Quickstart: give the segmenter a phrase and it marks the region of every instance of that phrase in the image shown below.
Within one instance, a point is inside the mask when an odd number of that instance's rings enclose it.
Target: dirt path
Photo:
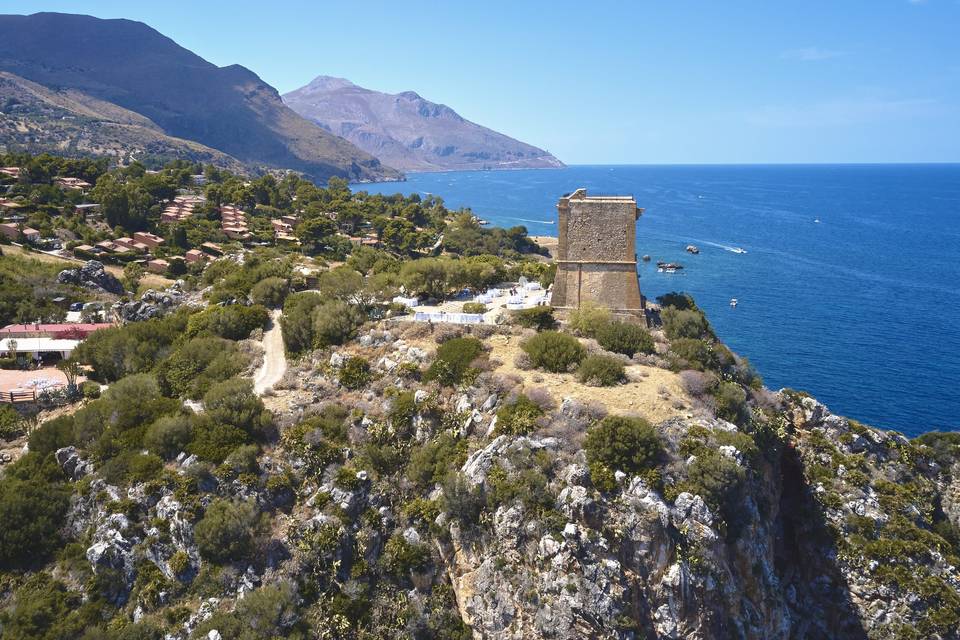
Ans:
[[[284,376],[287,366],[280,324],[281,311],[275,309],[271,314],[271,323],[268,330],[264,334],[262,345],[264,349],[263,363],[254,376],[254,390],[259,396],[272,387]]]

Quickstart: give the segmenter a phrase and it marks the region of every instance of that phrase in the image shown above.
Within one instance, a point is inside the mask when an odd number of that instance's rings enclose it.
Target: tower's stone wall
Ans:
[[[563,310],[575,309],[589,301],[608,308],[618,315],[644,318],[644,302],[640,292],[637,275],[636,238],[636,222],[641,212],[632,196],[607,196],[589,197],[583,188],[561,199],[558,204],[559,221],[558,268],[552,295],[553,307]]]

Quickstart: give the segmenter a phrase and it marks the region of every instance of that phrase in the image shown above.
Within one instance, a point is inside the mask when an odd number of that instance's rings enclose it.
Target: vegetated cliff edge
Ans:
[[[77,101],[83,97],[117,106],[113,113],[97,108],[99,121],[124,111],[139,114],[148,128],[158,129],[167,135],[211,148],[251,166],[293,169],[320,180],[336,175],[356,180],[395,179],[400,174],[348,142],[311,123],[284,106],[277,91],[251,71],[238,65],[219,68],[142,23],[125,20],[105,20],[83,15],[40,13],[27,16],[15,15],[0,16],[0,69]],[[64,150],[55,130],[50,133],[51,139],[45,142],[46,127],[32,122],[26,126],[34,129],[29,150]],[[109,135],[99,135],[97,146],[118,142]],[[138,143],[145,146],[154,139],[140,130]],[[14,111],[5,117],[26,117],[28,113]],[[97,133],[92,124],[87,135]],[[7,107],[16,106],[7,99]]]
[[[489,169],[556,168],[565,166],[550,153],[464,119],[448,106],[431,102],[411,91],[393,95],[367,89],[340,78],[319,76],[308,84],[283,96],[284,102],[296,112],[335,134],[345,138],[389,165],[405,171],[443,171]]]
[[[812,397],[794,391],[766,392],[748,366],[719,343],[694,304],[676,296],[649,339],[621,327],[579,322],[580,338],[556,337],[543,316],[519,326],[469,328],[389,322],[360,330],[347,305],[306,292],[288,298],[282,325],[289,350],[299,355],[279,387],[259,403],[239,381],[213,382],[223,361],[190,378],[192,361],[232,350],[231,362],[250,346],[201,335],[174,345],[154,373],[128,376],[70,418],[42,427],[30,439],[31,457],[6,473],[18,483],[29,473],[65,473],[73,495],[66,518],[69,544],[51,565],[69,596],[85,593],[115,627],[152,625],[177,638],[233,637],[600,638],[957,638],[959,609],[960,442],[948,433],[912,440],[834,415]],[[600,380],[571,374],[571,365],[594,356],[625,367],[606,405],[583,400]],[[20,632],[30,596],[50,588],[19,578],[11,583],[1,624]],[[211,308],[189,320],[190,331],[231,325],[227,316],[247,313],[237,306]],[[180,411],[166,396],[180,389],[186,398],[203,397],[204,413],[155,418],[153,413]],[[152,424],[121,466],[106,445],[122,448],[144,421]],[[185,318],[171,317],[152,326],[150,336],[172,335]],[[124,328],[103,342],[122,350],[136,329]],[[166,471],[150,470],[141,449],[168,459]],[[241,426],[259,438],[228,453]],[[112,358],[90,349],[93,367],[115,366]],[[141,398],[136,415],[120,410],[129,396]]]

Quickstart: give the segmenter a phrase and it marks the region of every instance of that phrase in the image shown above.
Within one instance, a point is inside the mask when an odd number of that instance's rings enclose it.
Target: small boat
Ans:
[[[657,263],[658,268],[658,272],[675,273],[677,270],[685,268],[681,264],[677,263],[661,262]]]
[[[744,249],[739,247],[735,247],[730,250],[733,252],[739,254],[745,254],[748,252]]]
[[[821,222],[819,218],[815,218],[814,223],[819,223]]]
[[[651,260],[651,256],[647,254],[646,254],[642,256],[642,261],[645,262],[650,262]]]
[[[736,307],[738,303],[738,302],[737,298],[732,298],[729,303],[731,307]]]
[[[685,250],[689,253],[694,254],[694,255],[699,254],[700,251],[698,247],[694,245],[690,244],[691,245],[687,245]]]

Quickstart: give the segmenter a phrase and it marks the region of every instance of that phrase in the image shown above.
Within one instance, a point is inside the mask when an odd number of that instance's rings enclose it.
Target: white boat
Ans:
[[[745,254],[748,252],[744,249],[739,247],[735,247],[730,250],[733,252],[739,254]]]
[[[738,302],[737,298],[732,298],[729,303],[731,307],[736,307],[738,303]]]

